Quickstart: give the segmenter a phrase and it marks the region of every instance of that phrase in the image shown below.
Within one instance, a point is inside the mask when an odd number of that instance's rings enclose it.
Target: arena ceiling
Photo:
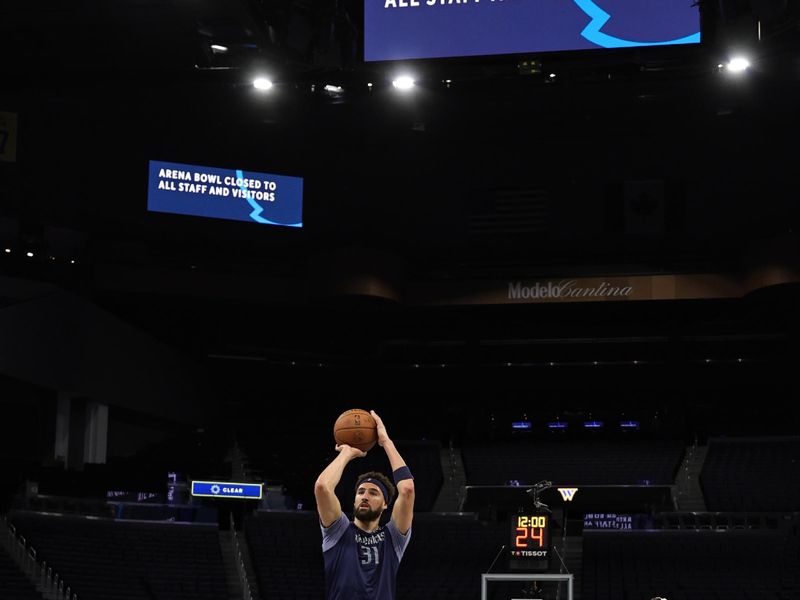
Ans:
[[[756,263],[790,265],[795,261],[798,213],[788,149],[796,143],[800,48],[795,9],[779,2],[705,3],[707,42],[700,47],[416,62],[419,88],[414,98],[397,98],[389,85],[396,66],[366,64],[360,59],[360,2],[128,0],[106,3],[11,0],[0,9],[0,109],[19,114],[20,135],[17,164],[2,164],[2,241],[37,250],[36,261],[5,257],[4,274],[51,281],[80,293],[197,357],[272,363],[413,365],[472,364],[626,363],[651,360],[667,364],[683,351],[687,361],[761,359],[796,354],[795,288],[757,293],[744,300],[571,307],[411,307],[382,295],[337,293],[342,264],[360,265],[360,271],[414,283],[677,273],[740,273]],[[146,213],[146,161],[153,159],[293,174],[307,178],[303,231],[268,230],[252,225]],[[752,25],[763,25],[751,72],[736,80],[718,68],[739,32],[752,42]],[[267,97],[252,90],[251,77],[264,68],[276,79],[275,93]],[[630,193],[644,185],[657,192],[639,204]],[[287,290],[303,288],[305,301],[297,304]],[[341,86],[343,93],[325,93],[325,84]]]

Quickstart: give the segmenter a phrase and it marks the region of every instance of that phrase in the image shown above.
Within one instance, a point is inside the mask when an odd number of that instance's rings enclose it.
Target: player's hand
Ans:
[[[339,444],[334,447],[336,451],[350,456],[350,458],[357,458],[366,457],[367,453],[359,449],[349,445],[345,444]]]
[[[378,445],[383,446],[386,442],[390,441],[386,428],[381,418],[377,414],[373,409],[370,413],[376,423],[378,440]]]

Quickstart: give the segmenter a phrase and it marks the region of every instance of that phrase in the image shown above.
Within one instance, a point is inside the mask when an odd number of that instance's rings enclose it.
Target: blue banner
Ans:
[[[700,12],[692,0],[365,0],[365,61],[374,61],[489,55],[700,43]]]
[[[303,178],[252,172],[233,169],[225,169],[156,161],[149,161],[148,210],[152,211],[251,222],[292,227],[302,227],[302,208]]]
[[[228,482],[218,482],[192,481],[191,488],[191,492],[192,496],[225,498],[253,499],[262,499],[262,488],[263,484],[255,484]]]

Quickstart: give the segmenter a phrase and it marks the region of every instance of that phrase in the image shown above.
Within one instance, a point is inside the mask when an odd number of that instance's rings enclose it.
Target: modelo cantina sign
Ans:
[[[596,285],[579,285],[575,279],[556,282],[538,282],[528,285],[520,281],[508,283],[508,300],[516,300],[563,299],[567,300],[581,298],[617,298],[622,299],[630,297],[633,293],[633,287],[629,285],[616,285],[603,281]]]
[[[469,281],[441,283],[418,283],[409,285],[405,297],[410,304],[425,305],[451,305],[600,302],[655,300],[673,300],[741,297],[749,292],[762,286],[731,275],[721,274],[666,274],[619,277],[577,277],[556,279],[488,281]],[[794,281],[793,276],[780,280],[769,280],[770,285],[790,280]]]

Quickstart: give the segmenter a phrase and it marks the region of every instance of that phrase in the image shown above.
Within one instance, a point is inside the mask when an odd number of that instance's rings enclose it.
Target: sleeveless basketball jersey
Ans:
[[[396,576],[403,555],[410,538],[411,530],[404,535],[400,534],[393,521],[371,533],[365,532],[359,528],[343,513],[329,528],[321,527],[323,537],[322,546],[325,570],[326,592],[326,600],[395,600]]]

